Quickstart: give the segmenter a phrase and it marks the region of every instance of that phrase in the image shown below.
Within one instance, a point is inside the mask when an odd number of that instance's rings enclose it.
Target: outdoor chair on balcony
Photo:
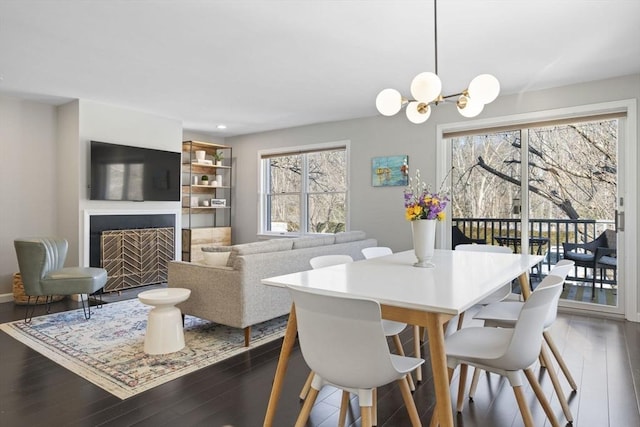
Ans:
[[[575,261],[575,267],[581,267],[592,270],[592,276],[591,280],[592,286],[592,299],[595,298],[596,271],[600,268],[600,284],[602,289],[603,275],[607,269],[617,269],[616,246],[616,232],[613,230],[606,230],[594,240],[586,243],[563,243],[564,259]]]
[[[452,228],[452,249],[455,249],[457,245],[464,244],[486,244],[485,239],[474,239],[467,236],[455,225]]]

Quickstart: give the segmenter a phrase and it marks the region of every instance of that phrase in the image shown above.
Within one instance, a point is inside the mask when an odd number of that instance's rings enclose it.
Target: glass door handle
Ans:
[[[624,231],[625,222],[625,218],[624,211],[620,211],[616,210],[615,213],[615,227],[616,231]]]

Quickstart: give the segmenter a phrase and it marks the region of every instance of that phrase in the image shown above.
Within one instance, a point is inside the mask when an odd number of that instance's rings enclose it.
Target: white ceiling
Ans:
[[[59,104],[72,99],[86,99],[182,120],[185,128],[224,137],[300,125],[376,115],[375,97],[382,88],[393,87],[408,95],[411,79],[421,71],[434,71],[433,1],[373,0],[260,0],[199,1],[185,0],[0,0],[0,92]],[[461,91],[476,74],[489,73],[499,77],[503,95],[625,75],[640,73],[640,0],[440,0],[438,7],[438,70],[445,94]],[[220,122],[229,126],[226,131],[215,130]]]

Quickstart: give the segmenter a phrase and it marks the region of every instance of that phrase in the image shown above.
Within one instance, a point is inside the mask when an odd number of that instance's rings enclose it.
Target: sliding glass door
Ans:
[[[452,236],[465,236],[476,241],[510,246],[515,252],[526,251],[544,256],[543,262],[531,271],[531,284],[533,288],[563,257],[575,260],[576,266],[568,278],[562,295],[563,305],[612,312],[621,312],[620,297],[624,291],[618,279],[622,266],[617,263],[621,249],[617,244],[618,162],[619,119],[606,117],[578,120],[530,124],[498,130],[468,131],[447,138],[451,160],[452,225],[458,228]]]

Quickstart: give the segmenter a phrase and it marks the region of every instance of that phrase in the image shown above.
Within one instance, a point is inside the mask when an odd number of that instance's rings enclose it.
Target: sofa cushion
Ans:
[[[330,245],[335,244],[335,237],[332,233],[332,235],[307,236],[291,239],[293,244],[293,249],[298,249]]]
[[[351,231],[347,232],[340,232],[335,235],[335,244],[341,243],[345,243],[354,241],[363,240],[366,238],[366,233],[363,231]]]
[[[273,239],[243,244],[231,246],[231,253],[226,266],[234,266],[238,256],[248,255],[262,253],[278,252],[291,250],[293,245],[290,239]]]

